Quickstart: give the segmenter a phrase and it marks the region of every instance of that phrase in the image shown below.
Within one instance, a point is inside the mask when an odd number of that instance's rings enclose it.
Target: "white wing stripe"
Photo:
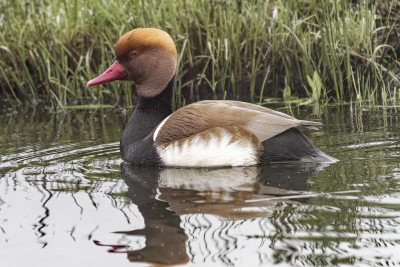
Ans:
[[[170,115],[164,119],[159,125],[154,133],[153,137],[153,141],[156,141],[157,136],[162,127],[171,115]]]

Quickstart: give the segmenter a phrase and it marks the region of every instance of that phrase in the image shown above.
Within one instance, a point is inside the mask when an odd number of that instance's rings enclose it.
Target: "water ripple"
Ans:
[[[65,251],[79,261],[96,261],[97,266],[131,265],[129,261],[150,262],[154,264],[184,264],[204,266],[266,266],[270,265],[295,266],[353,266],[400,265],[400,256],[397,252],[400,246],[400,178],[398,110],[392,110],[381,113],[368,112],[357,118],[336,109],[320,119],[325,122],[320,132],[306,133],[319,147],[341,161],[332,165],[274,164],[260,168],[190,169],[141,168],[123,164],[120,158],[118,140],[121,134],[121,127],[127,119],[122,116],[80,112],[47,115],[28,119],[21,117],[18,125],[8,124],[0,129],[6,138],[0,139],[0,222],[2,261],[9,265],[22,266],[29,264],[24,259],[42,264],[65,265]],[[293,115],[306,119],[307,112]]]

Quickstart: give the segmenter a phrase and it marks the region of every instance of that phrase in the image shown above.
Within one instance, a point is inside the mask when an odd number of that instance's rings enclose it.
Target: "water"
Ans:
[[[350,265],[361,266],[399,266],[400,261],[400,118],[398,108],[354,108],[343,107],[330,107],[321,113],[311,108],[280,109],[301,119],[320,120],[325,124],[318,132],[304,130],[317,146],[340,161],[330,165],[304,164],[277,164],[260,168],[184,169],[141,168],[123,164],[119,155],[119,139],[129,114],[115,110],[77,110],[60,113],[44,111],[21,110],[17,112],[2,110],[0,117],[0,257],[3,266],[132,266],[132,262],[145,266],[159,264],[182,264],[202,266],[314,266]]]

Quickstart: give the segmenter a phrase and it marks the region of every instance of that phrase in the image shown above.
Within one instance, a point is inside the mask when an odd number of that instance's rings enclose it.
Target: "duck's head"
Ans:
[[[159,94],[164,90],[175,74],[177,62],[177,52],[174,42],[168,33],[158,29],[150,28],[138,28],[124,34],[117,42],[115,51],[116,55],[116,60],[104,73],[87,83],[87,87],[106,83],[117,80],[129,80],[136,83],[136,90],[138,95],[146,97],[153,97]]]

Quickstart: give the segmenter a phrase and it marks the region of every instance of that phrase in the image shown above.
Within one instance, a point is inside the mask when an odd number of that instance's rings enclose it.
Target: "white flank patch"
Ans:
[[[204,167],[229,166],[246,166],[258,164],[257,152],[250,141],[246,142],[242,140],[239,142],[231,142],[232,136],[230,132],[223,130],[222,139],[212,134],[210,139],[204,140],[200,135],[191,140],[190,145],[189,144],[189,140],[184,141],[183,145],[179,146],[180,141],[173,142],[164,148],[160,147],[156,148],[164,164],[168,166],[181,166]]]
[[[158,134],[162,127],[165,123],[167,120],[171,115],[170,115],[164,119],[159,125],[154,133],[153,137],[153,141],[155,141]]]

